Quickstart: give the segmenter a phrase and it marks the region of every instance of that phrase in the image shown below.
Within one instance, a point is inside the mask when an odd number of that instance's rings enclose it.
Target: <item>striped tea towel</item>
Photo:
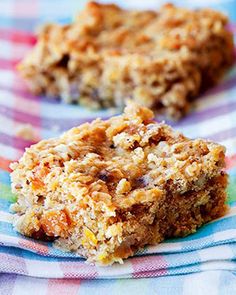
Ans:
[[[35,42],[35,37],[29,29],[29,24],[34,25],[44,17],[36,15],[39,3],[46,5],[47,1],[22,1],[31,6],[22,11],[24,19],[10,17],[11,23],[4,24],[0,30],[0,273],[6,273],[0,277],[0,294],[12,294],[11,288],[18,288],[18,286],[31,283],[18,275],[30,276],[48,279],[44,282],[49,289],[51,285],[62,290],[62,285],[68,285],[65,280],[57,281],[58,277],[64,279],[69,278],[84,284],[83,290],[96,294],[96,286],[115,291],[117,285],[122,290],[119,278],[150,278],[144,281],[138,280],[145,292],[140,294],[149,294],[150,286],[156,282],[152,277],[159,277],[160,289],[163,285],[163,294],[169,294],[164,291],[170,275],[174,287],[184,294],[185,284],[190,290],[189,275],[198,282],[201,277],[200,271],[204,271],[210,279],[217,278],[218,284],[227,288],[230,284],[224,285],[221,280],[229,278],[236,273],[236,102],[236,64],[229,72],[220,84],[206,93],[196,101],[195,110],[179,123],[172,123],[173,127],[183,132],[187,136],[208,138],[221,143],[227,147],[227,169],[230,175],[230,183],[228,188],[230,211],[227,216],[208,224],[201,228],[194,234],[185,238],[169,240],[155,247],[148,247],[138,253],[135,257],[127,259],[123,265],[115,265],[105,268],[92,266],[85,264],[83,259],[72,253],[65,253],[53,248],[50,243],[39,242],[22,236],[14,231],[11,224],[12,215],[9,211],[9,206],[16,198],[10,193],[9,170],[9,163],[19,158],[26,147],[42,138],[56,136],[67,129],[98,117],[106,118],[114,114],[108,111],[91,112],[81,107],[72,105],[66,105],[30,94],[24,84],[15,71],[15,65],[31,48]],[[18,130],[27,124],[33,127],[33,141],[20,138]],[[16,1],[0,2],[0,12],[2,7],[18,14]],[[112,279],[108,281],[100,280],[91,285],[91,290],[86,289],[86,285],[82,279],[108,279]],[[236,35],[236,24],[231,23],[231,29]],[[70,286],[76,292],[78,285],[73,287],[73,282]],[[39,284],[40,280],[35,279],[35,284]],[[128,280],[123,280],[123,287]],[[184,274],[189,274],[182,280]],[[0,23],[5,21],[3,16]],[[59,16],[59,20],[66,21]],[[9,287],[9,291],[2,291]],[[25,15],[28,14],[28,20]]]

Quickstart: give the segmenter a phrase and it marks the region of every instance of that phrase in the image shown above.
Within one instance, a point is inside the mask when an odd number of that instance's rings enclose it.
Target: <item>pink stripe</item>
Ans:
[[[51,129],[55,125],[59,127],[59,129],[64,131],[80,124],[86,122],[93,120],[95,118],[76,119],[64,118],[63,120],[61,119],[54,119],[32,115],[29,113],[18,111],[18,110],[7,107],[0,105],[0,114],[4,116],[9,118],[13,118],[13,120],[23,123],[29,123],[37,127],[47,129],[47,128]],[[38,134],[37,138],[41,138],[40,134],[39,136]]]
[[[231,23],[227,25],[227,27],[234,35],[236,32],[236,23]]]
[[[98,277],[98,274],[95,266],[89,265],[84,262],[76,261],[76,258],[74,261],[68,262],[59,262],[59,264],[65,278],[71,278],[90,279],[94,279]]]
[[[41,124],[41,118],[40,116],[41,106],[39,102],[40,101],[35,101],[34,110],[38,115],[39,116],[35,117],[35,122],[40,128]],[[17,86],[19,82],[20,83],[21,83],[21,79],[14,73],[13,80],[12,84],[13,88]],[[18,10],[21,9],[21,4],[19,4],[19,1],[15,1],[14,4],[14,6],[16,14]],[[15,123],[14,125],[16,125],[13,127],[17,127],[17,119],[16,121],[17,114],[14,110],[11,117]],[[37,138],[41,138],[40,129],[36,129],[38,130],[34,130],[35,136]],[[14,96],[12,98],[13,105],[15,106],[19,103],[17,98],[18,97]],[[17,51],[17,46],[12,46],[12,54],[13,58],[15,56],[14,52]],[[35,9],[35,12],[37,12],[37,1],[33,1]],[[13,60],[12,63],[13,66],[19,61]],[[25,118],[27,124],[27,115]],[[22,156],[19,153],[18,157]],[[32,15],[34,13],[33,9],[32,11]],[[30,109],[29,107],[29,111],[30,113]]]
[[[37,242],[33,240],[28,240],[23,238],[19,238],[18,245],[23,248],[29,250],[30,250],[37,253],[41,255],[47,256],[49,252],[48,246],[41,244],[37,240]]]
[[[135,257],[130,259],[133,269],[133,278],[150,277],[163,276],[167,274],[168,273],[167,268],[168,264],[163,257],[164,256],[157,255],[153,256],[149,256]]]
[[[67,295],[66,294],[74,295],[78,294],[79,289],[81,281],[78,279],[69,279],[71,280],[65,279],[49,279],[48,282],[48,286],[47,295],[63,294]]]
[[[1,154],[0,157],[0,169],[2,169],[6,171],[11,172],[11,168],[10,170],[9,166],[12,161],[9,160],[9,159],[1,157]]]
[[[23,80],[21,84],[20,81],[17,84],[17,85],[12,86],[0,85],[0,90],[2,90],[10,92],[11,95],[17,95],[21,97],[26,100],[37,101],[44,99],[42,100],[48,101],[52,104],[58,104],[58,100],[56,99],[48,98],[44,96],[39,95],[35,95],[33,94],[29,91],[24,83],[24,81]],[[20,80],[22,79],[18,79]]]
[[[25,18],[27,19],[28,17],[33,18],[38,18],[40,10],[39,11],[38,3],[39,1],[19,0],[21,1],[13,1],[14,4],[13,15],[14,16]]]
[[[27,147],[28,147],[35,143],[36,142],[26,140],[19,137],[16,137],[8,135],[4,133],[0,132],[0,142],[4,143],[5,145],[13,147],[18,149],[23,150]]]
[[[14,43],[23,43],[33,45],[36,43],[36,36],[33,34],[22,31],[19,31],[11,29],[0,29],[0,39],[13,42]]]
[[[13,70],[15,69],[17,64],[18,64],[20,60],[14,60],[4,59],[0,58],[0,66],[1,70]]]
[[[233,155],[229,157],[226,157],[226,170],[229,170],[235,167],[236,167],[236,154]]]

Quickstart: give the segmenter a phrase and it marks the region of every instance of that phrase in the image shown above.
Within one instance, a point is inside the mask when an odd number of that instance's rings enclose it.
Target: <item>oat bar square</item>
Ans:
[[[191,140],[163,123],[158,123],[153,120],[153,111],[130,102],[123,114],[104,121],[100,119],[74,128],[66,132],[59,138],[43,140],[27,149],[20,161],[11,165],[12,190],[17,196],[17,201],[11,208],[16,212],[14,225],[17,231],[27,236],[44,240],[53,240],[57,246],[66,251],[74,251],[87,258],[89,262],[104,265],[120,262],[146,245],[155,245],[169,237],[182,237],[195,232],[197,228],[205,223],[223,215],[227,211],[226,197],[227,175],[224,171],[225,148],[220,145],[203,139]]]
[[[131,11],[122,9],[115,5],[107,5],[90,2],[72,24],[66,25],[51,24],[46,26],[38,36],[38,41],[32,52],[27,56],[19,66],[21,74],[26,80],[31,90],[36,93],[43,93],[53,97],[58,97],[67,102],[80,103],[92,108],[103,107],[123,107],[127,99],[132,99],[136,102],[174,119],[180,119],[189,109],[191,100],[203,90],[217,82],[222,73],[233,61],[233,36],[227,29],[228,18],[221,13],[208,9],[193,10],[178,8],[170,4],[164,6],[158,11]]]

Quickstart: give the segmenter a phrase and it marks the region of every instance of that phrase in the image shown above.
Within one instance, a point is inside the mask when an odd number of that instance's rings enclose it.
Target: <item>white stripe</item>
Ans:
[[[18,243],[20,239],[18,237],[10,236],[9,235],[0,233],[0,241],[6,246],[14,246],[18,245]]]
[[[51,1],[41,1],[37,4],[40,5],[40,11],[43,11],[43,18],[44,20],[49,18],[50,20],[53,18],[57,20],[60,18],[70,17],[73,15],[77,14],[80,9],[83,9],[87,1],[87,0],[72,1],[68,2],[71,4],[65,6],[64,4],[65,4],[64,0],[57,0],[57,5],[55,5],[55,2]]]
[[[198,137],[208,137],[212,136],[212,134],[228,130],[229,129],[236,126],[236,111],[232,112],[232,113],[219,116],[213,118],[209,118],[207,121],[199,122],[195,124],[187,126],[182,126],[178,128],[179,130],[185,134],[185,136],[194,137],[196,137],[196,133]]]
[[[221,260],[232,259],[234,256],[234,254],[231,249],[228,245],[219,245],[221,246],[216,246],[199,250],[198,253],[199,256],[202,262],[211,260]]]
[[[150,246],[148,247],[148,251],[149,255],[151,253],[161,253],[161,252],[165,253],[171,251],[173,251],[174,248],[174,251],[178,251],[182,250],[182,245],[184,244],[180,243],[176,242],[177,243],[166,242],[165,243],[161,243],[156,246]]]
[[[15,295],[31,294],[36,295],[44,295],[48,294],[48,280],[46,279],[42,279],[30,277],[31,278],[23,276],[19,275],[18,275],[15,282],[13,292],[10,294]]]
[[[24,98],[15,94],[14,91],[12,92],[4,90],[0,90],[0,104],[6,107],[14,108],[14,110],[16,110],[28,113],[34,115],[39,115],[41,105],[36,101],[28,99],[24,99]],[[17,103],[13,103],[16,102],[17,100]]]
[[[183,290],[182,294],[185,295],[203,295],[201,294],[217,295],[219,294],[220,272],[201,272],[203,273],[198,273],[190,275],[184,277],[183,288]]]
[[[213,234],[213,238],[212,236],[214,242],[224,241],[228,239],[235,239],[236,237],[236,229],[231,229],[229,230],[225,230],[221,232],[215,233]]]
[[[0,113],[0,132],[2,132],[10,136],[14,136],[19,137],[19,132],[20,128],[24,127],[25,124],[18,121],[14,119],[14,120],[8,118],[3,116]],[[39,128],[37,126],[33,126],[31,125],[33,132],[34,137],[28,140],[37,142],[38,141],[42,138],[46,139],[47,138],[56,137],[60,135],[61,134],[60,130],[56,128],[58,126],[52,126],[51,129]],[[36,135],[40,135],[40,139],[38,136]]]
[[[10,136],[16,136],[16,130],[15,126],[17,126],[17,122],[15,125],[15,120],[10,119],[7,117],[5,117],[0,114],[0,132],[2,132]],[[20,127],[20,122],[19,125]],[[38,127],[33,127],[36,128]]]
[[[1,40],[0,47],[0,58],[8,59],[10,62],[13,58],[13,60],[22,59],[31,49],[33,47],[25,44],[16,43],[12,43],[12,41]]]
[[[12,92],[4,90],[0,90],[0,104],[7,107],[12,107],[16,110],[35,115],[39,116],[39,115],[43,114],[43,117],[52,119],[80,119],[95,118],[105,116],[110,116],[115,114],[113,109],[106,110],[102,110],[95,112],[91,112],[83,107],[77,105],[63,104],[65,103],[55,104],[51,104],[47,102],[43,101],[38,102],[33,100],[27,99]],[[17,105],[12,103],[17,100]],[[1,77],[1,72],[0,75]]]
[[[21,123],[15,120],[15,121],[10,120],[0,115],[0,132],[2,132],[10,136],[14,136],[19,137],[18,130],[25,125]],[[38,142],[41,138],[46,139],[54,137],[57,137],[61,135],[61,131],[56,128],[58,126],[52,126],[52,128],[51,129],[47,129],[39,128],[35,126],[32,126],[34,135],[35,134],[40,134],[40,138],[35,135],[35,137],[31,139],[28,139],[31,141]],[[19,152],[22,153],[22,151]],[[1,155],[1,150],[0,153]],[[55,131],[54,129],[55,127]]]
[[[1,16],[4,15],[10,17],[8,16],[12,16],[14,6],[14,2],[10,1],[0,1],[0,6]]]
[[[223,241],[227,239],[236,239],[236,229],[232,229],[228,230],[224,230],[220,232],[209,235],[206,237],[196,239],[198,240],[183,241],[179,243],[163,243],[156,246],[149,247],[147,253],[151,254],[152,253],[168,253],[169,251],[176,252],[180,251],[183,247],[186,248],[192,248],[193,243],[197,244],[200,246],[206,239],[210,241],[212,240],[215,242],[219,242]]]
[[[202,98],[198,99],[197,98],[195,102],[194,109],[196,111],[200,111],[205,110],[209,108],[214,108],[220,106],[224,107],[225,106],[229,106],[230,101],[231,102],[235,102],[235,97],[230,95],[229,95],[228,91],[224,91],[217,94],[203,96]]]
[[[144,1],[130,0],[129,1],[125,0],[116,0],[112,1],[112,2],[116,3],[121,6],[126,8],[141,9],[156,9],[162,5],[166,3],[166,0],[148,0]],[[207,1],[203,0],[194,1],[180,1],[182,2],[181,4],[179,0],[172,0],[171,3],[173,3],[177,5],[182,5],[183,7],[183,2],[185,7],[195,7],[193,8],[204,6],[208,6],[216,4],[222,4],[222,0],[211,0]],[[98,2],[107,3],[111,3],[111,0],[101,0]],[[223,0],[226,1],[228,0]]]
[[[9,160],[15,161],[16,160],[20,157],[18,156],[23,154],[23,152],[22,151],[16,148],[10,147],[12,146],[7,146],[1,143],[0,144],[0,156]]]
[[[236,152],[236,137],[232,137],[234,138],[230,138],[226,140],[219,142],[226,147],[226,152],[227,156],[230,156],[235,154]]]
[[[13,214],[7,212],[1,211],[0,212],[0,221],[3,222],[12,223],[13,218]]]
[[[9,70],[4,70],[0,69],[0,78],[1,76],[0,82],[0,86],[6,86],[13,85],[14,81],[15,73],[13,71]]]
[[[7,118],[1,115],[0,116],[0,132],[1,132],[5,133],[9,135],[13,135],[15,134],[15,130],[14,126],[15,126],[14,120],[10,119]]]
[[[63,272],[60,267],[59,262],[55,261],[49,261],[51,262],[39,260],[33,260],[27,259],[27,257],[24,258],[28,273],[32,276],[49,278],[52,277],[52,273],[53,273],[53,277],[59,278],[63,278]]]
[[[10,136],[14,136],[18,137],[19,136],[18,133],[21,127],[22,129],[25,125],[29,125],[27,124],[21,123],[15,120],[13,120],[3,116],[0,113],[0,132],[2,132]],[[36,141],[40,140],[36,137],[36,134],[41,134],[42,130],[42,129],[35,126],[32,126],[34,138],[28,139],[31,141]],[[43,131],[47,136],[47,133],[51,135],[53,133],[47,129],[43,129]],[[21,139],[21,136],[20,137]]]
[[[236,270],[236,263],[232,261],[211,261],[207,262],[201,263],[201,269],[202,271],[211,270]],[[213,294],[211,293],[205,293],[208,294]]]

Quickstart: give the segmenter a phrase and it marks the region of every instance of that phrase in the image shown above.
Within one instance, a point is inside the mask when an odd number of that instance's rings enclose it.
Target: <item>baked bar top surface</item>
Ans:
[[[78,16],[72,24],[63,26],[55,24],[50,24],[44,27],[38,37],[38,42],[32,51],[19,66],[20,72],[27,81],[30,88],[37,93],[44,93],[53,97],[58,96],[67,102],[78,102],[89,107],[99,107],[124,106],[127,99],[131,98],[138,103],[164,113],[171,118],[181,118],[188,110],[191,99],[197,96],[199,92],[217,82],[222,73],[233,61],[233,36],[227,29],[228,18],[221,13],[208,9],[191,10],[176,7],[172,5],[165,5],[158,11],[132,11],[122,9],[115,5],[107,5],[90,2]]]
[[[12,190],[18,197],[18,202],[12,206],[17,213],[16,229],[26,235],[37,238],[52,239],[59,237],[64,249],[74,250],[94,261],[110,263],[129,256],[146,244],[154,244],[161,241],[166,236],[181,236],[194,232],[199,225],[225,213],[225,187],[227,183],[227,177],[223,171],[224,163],[224,147],[206,140],[191,140],[162,123],[158,123],[153,120],[153,113],[148,109],[130,103],[123,114],[104,121],[98,119],[67,131],[61,137],[42,141],[28,148],[18,163],[12,164]]]
[[[186,55],[186,49],[198,50],[209,38],[213,33],[221,35],[228,21],[227,17],[222,13],[209,9],[190,10],[182,8],[178,8],[170,4],[164,6],[158,11],[136,11],[124,10],[115,5],[107,5],[90,2],[72,24],[63,26],[55,24],[49,24],[43,28],[39,35],[38,51],[44,46],[45,52],[35,60],[29,61],[39,65],[43,68],[60,61],[62,67],[68,57],[64,54],[69,54],[71,58],[76,60],[82,53],[84,58],[84,65],[104,55],[108,58],[114,56],[120,57],[135,53],[142,55],[149,59],[158,58],[162,63],[168,58],[175,57],[176,53]],[[99,56],[95,55],[99,52]]]
[[[14,174],[25,171],[26,175],[19,175],[23,182],[16,185],[20,191],[24,190],[26,180],[30,182],[30,186],[36,197],[40,193],[47,193],[46,189],[50,189],[49,192],[65,189],[72,193],[74,190],[85,196],[89,192],[104,192],[104,200],[117,207],[126,206],[137,198],[142,202],[142,192],[149,189],[161,194],[160,190],[168,187],[178,192],[183,193],[193,186],[201,186],[200,182],[216,175],[222,167],[224,159],[224,147],[212,142],[200,139],[190,140],[178,132],[172,130],[167,124],[154,122],[152,111],[131,104],[121,116],[114,117],[107,121],[97,120],[74,128],[63,134],[60,138],[44,140],[28,148],[18,164],[13,164]],[[46,182],[50,187],[44,187]]]

